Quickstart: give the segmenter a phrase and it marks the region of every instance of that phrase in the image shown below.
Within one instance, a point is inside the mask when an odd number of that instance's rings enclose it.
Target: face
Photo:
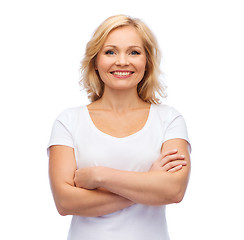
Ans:
[[[105,88],[120,90],[124,90],[133,88],[137,89],[137,85],[142,79],[144,75],[146,66],[146,55],[142,41],[142,40],[136,29],[132,26],[124,26],[114,30],[110,32],[102,48],[99,52],[97,56],[96,63],[96,69],[98,70],[100,77],[104,83]]]

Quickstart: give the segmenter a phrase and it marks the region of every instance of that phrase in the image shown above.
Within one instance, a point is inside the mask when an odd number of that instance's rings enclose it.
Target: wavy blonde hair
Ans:
[[[80,84],[86,89],[89,99],[93,102],[97,100],[102,97],[104,90],[104,84],[95,68],[95,64],[97,55],[102,48],[107,37],[111,31],[119,27],[128,26],[133,26],[138,32],[143,42],[144,47],[146,54],[146,70],[143,79],[139,83],[137,87],[138,96],[144,101],[150,103],[160,103],[159,98],[156,96],[157,94],[162,97],[166,97],[165,88],[161,84],[159,80],[160,70],[159,68],[161,56],[156,39],[151,31],[140,19],[134,18],[124,15],[115,15],[107,19],[97,28],[92,37],[90,41],[87,43],[86,48],[85,55],[81,63],[81,75]]]

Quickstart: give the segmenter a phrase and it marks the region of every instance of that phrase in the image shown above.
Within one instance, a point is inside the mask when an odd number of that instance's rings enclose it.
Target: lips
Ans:
[[[119,78],[124,77],[129,77],[130,76],[135,72],[131,71],[113,71],[110,73],[116,77],[121,77]]]

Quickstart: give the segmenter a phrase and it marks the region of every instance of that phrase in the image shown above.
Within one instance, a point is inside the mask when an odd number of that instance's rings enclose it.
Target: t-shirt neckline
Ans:
[[[128,140],[129,139],[140,135],[144,132],[146,131],[146,130],[149,126],[152,118],[153,112],[153,104],[151,104],[149,111],[149,113],[146,122],[142,128],[138,131],[130,135],[123,137],[116,137],[106,133],[97,128],[93,121],[92,121],[87,105],[84,105],[83,107],[85,111],[86,118],[90,126],[95,132],[101,136],[116,140],[120,141],[124,140]]]

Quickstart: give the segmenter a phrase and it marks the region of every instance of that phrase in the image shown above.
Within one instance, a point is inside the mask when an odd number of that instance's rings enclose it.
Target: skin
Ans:
[[[97,57],[96,62],[96,68],[98,71],[101,78],[106,86],[106,90],[110,92],[116,91],[118,93],[130,90],[134,90],[137,85],[143,77],[146,69],[146,55],[142,41],[140,37],[136,31],[133,27],[122,27],[112,31],[109,35]],[[121,76],[113,74],[120,71],[128,72],[131,73],[127,76]],[[128,35],[130,38],[130,42],[128,42]]]
[[[52,146],[50,150],[49,173],[51,186],[54,198],[58,211],[62,215],[99,216],[111,213],[133,205],[135,203],[140,203],[148,205],[160,205],[180,202],[183,198],[187,186],[190,170],[190,159],[188,147],[188,143],[184,140],[180,139],[172,139],[165,142],[162,146],[160,157],[156,160],[148,172],[138,172],[122,171],[105,167],[92,167],[77,169],[73,149],[66,146]],[[146,70],[146,55],[144,50],[142,41],[136,30],[130,26],[126,26],[112,31],[108,36],[96,59],[96,69],[99,73],[105,87],[103,96],[98,100],[88,105],[89,114],[96,127],[101,131],[109,135],[120,138],[128,136],[142,129],[146,122],[149,114],[150,105],[140,99],[137,93],[137,85],[141,80]]]
[[[158,166],[154,166],[149,172],[136,172],[122,171],[105,167],[97,167],[83,168],[76,171],[75,176],[75,182],[78,187],[89,189],[95,189],[99,187],[105,188],[109,191],[124,197],[136,203],[148,205],[162,205],[181,202],[183,198],[187,185],[189,172],[187,166],[188,161],[184,159],[189,159],[189,155],[176,154],[168,155],[168,151],[166,151],[167,157],[162,158],[157,162]],[[183,152],[187,153],[187,145],[186,141],[179,139],[175,139],[165,143],[167,148],[171,145],[176,145]],[[159,169],[170,169],[172,172],[161,170]],[[167,162],[162,166],[159,162]],[[172,167],[176,165],[176,168]]]

